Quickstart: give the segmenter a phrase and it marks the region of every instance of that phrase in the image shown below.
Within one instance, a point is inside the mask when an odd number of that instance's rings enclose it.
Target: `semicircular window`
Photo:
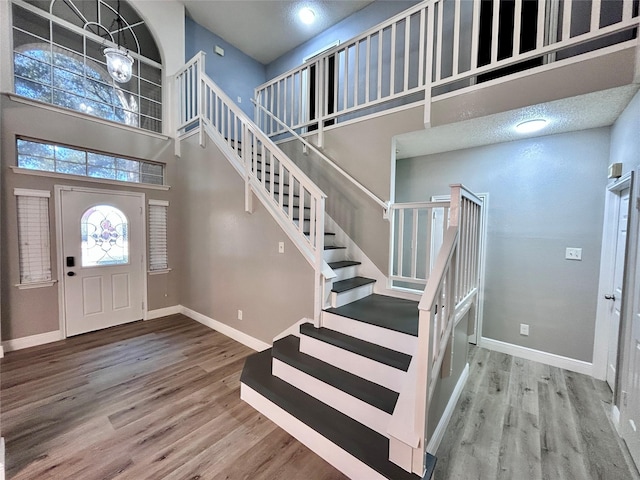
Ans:
[[[40,16],[38,10],[13,4],[14,70],[14,89],[16,94],[119,123],[158,132],[162,131],[162,69],[156,44],[143,22],[129,5],[124,10],[132,23],[127,22],[125,39],[129,39],[127,46],[132,48],[129,53],[134,57],[133,76],[129,82],[122,84],[115,82],[108,73],[103,48],[110,46],[115,33],[105,26],[116,14],[111,6],[102,0],[77,2],[67,1],[39,2],[27,0],[35,6],[44,9],[46,4],[52,16]],[[100,17],[93,18],[90,13],[103,9]],[[58,23],[58,16],[66,24]]]

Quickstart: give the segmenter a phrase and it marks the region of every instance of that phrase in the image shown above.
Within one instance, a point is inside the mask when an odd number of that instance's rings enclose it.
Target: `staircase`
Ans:
[[[254,355],[247,360],[241,379],[241,397],[351,478],[358,479],[408,479],[431,478],[436,459],[429,454],[427,471],[423,478],[408,472],[389,460],[389,440],[387,430],[416,347],[418,330],[418,302],[380,295],[372,293],[375,280],[358,276],[358,263],[346,258],[346,247],[326,245],[323,257],[336,274],[331,290],[329,307],[322,311],[322,327],[317,328],[311,323],[302,323],[297,333],[275,341],[272,348]]]
[[[392,266],[394,280],[425,285],[420,302],[373,293],[376,280],[359,275],[360,263],[349,258],[348,247],[335,244],[335,233],[325,230],[324,193],[204,74],[204,56],[202,52],[187,63],[176,76],[180,100],[176,155],[180,154],[180,140],[197,133],[204,148],[206,137],[214,142],[245,181],[245,210],[252,212],[254,199],[260,201],[314,269],[314,320],[301,322],[294,334],[275,339],[272,348],[248,358],[241,379],[241,397],[352,479],[431,479],[436,459],[426,451],[428,408],[439,378],[451,375],[452,333],[455,323],[472,309],[477,293],[477,264],[480,200],[459,184],[452,186],[448,225],[436,260],[427,279],[419,277],[416,250],[412,252],[410,274]],[[375,201],[389,213],[392,230],[399,227],[397,247],[393,244],[397,234],[392,233],[391,252],[398,251],[399,265],[403,265],[403,218],[413,217],[411,238],[418,242],[418,208],[433,209],[435,204],[398,204],[391,206],[376,197]],[[363,185],[355,183],[362,190],[369,193]]]

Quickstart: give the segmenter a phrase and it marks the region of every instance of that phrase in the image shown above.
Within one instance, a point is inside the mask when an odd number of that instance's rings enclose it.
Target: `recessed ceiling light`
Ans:
[[[518,133],[531,133],[540,130],[546,126],[548,120],[540,119],[535,119],[531,120],[525,121],[517,125],[515,128]]]
[[[312,24],[315,20],[315,14],[313,10],[308,7],[303,7],[299,12],[299,17],[302,22],[307,25]]]

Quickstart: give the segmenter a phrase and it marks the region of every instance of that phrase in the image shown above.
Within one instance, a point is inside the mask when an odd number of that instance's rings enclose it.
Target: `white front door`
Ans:
[[[142,319],[143,315],[144,248],[143,214],[144,196],[140,194],[131,194],[124,192],[110,192],[62,187],[59,192],[61,218],[64,307],[67,336],[79,334]]]
[[[620,196],[616,232],[614,265],[612,265],[613,271],[613,283],[611,287],[610,292],[605,298],[611,300],[608,311],[608,321],[609,341],[606,380],[613,392],[615,388],[616,378],[616,370],[618,355],[618,349],[619,333],[621,321],[621,310],[623,286],[626,245],[628,222],[629,199],[630,189],[626,188],[620,192]]]

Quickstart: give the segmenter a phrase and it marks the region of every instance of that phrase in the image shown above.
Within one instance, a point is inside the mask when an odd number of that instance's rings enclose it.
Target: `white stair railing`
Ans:
[[[435,265],[436,256],[441,247],[448,224],[450,202],[429,202],[395,203],[390,208],[390,217],[391,225],[389,281],[392,287],[422,292]]]
[[[204,146],[204,133],[216,143],[245,181],[246,210],[251,211],[252,194],[256,195],[315,270],[314,321],[319,324],[322,303],[325,200],[326,196],[244,113],[204,72],[205,53],[199,51],[176,75],[177,96],[179,100],[177,145],[176,149],[179,154],[179,140],[196,131],[200,136],[200,144]]]
[[[389,427],[390,441],[390,459],[407,470],[422,476],[424,471],[428,436],[428,415],[429,407],[438,378],[450,376],[452,364],[453,330],[457,322],[470,310],[477,298],[479,279],[479,267],[480,225],[482,201],[462,185],[452,185],[449,223],[434,266],[427,281],[419,306],[418,348],[413,358]]]
[[[387,108],[425,101],[425,121],[429,121],[431,98],[452,90],[469,87],[481,81],[480,76],[506,67],[519,66],[510,72],[538,67],[555,61],[559,66],[577,55],[598,56],[599,52],[610,53],[612,44],[624,49],[633,44],[639,21],[639,10],[634,0],[608,1],[566,0],[562,1],[526,0],[481,2],[464,0],[426,0],[349,40],[328,50],[318,57],[271,80],[255,89],[256,102],[272,113],[287,126],[301,133],[318,131],[318,143],[322,147],[324,126],[333,123],[340,117],[369,114]],[[283,126],[259,110],[256,114],[256,122],[270,136],[288,133]],[[534,64],[528,65],[523,62],[534,60]]]

